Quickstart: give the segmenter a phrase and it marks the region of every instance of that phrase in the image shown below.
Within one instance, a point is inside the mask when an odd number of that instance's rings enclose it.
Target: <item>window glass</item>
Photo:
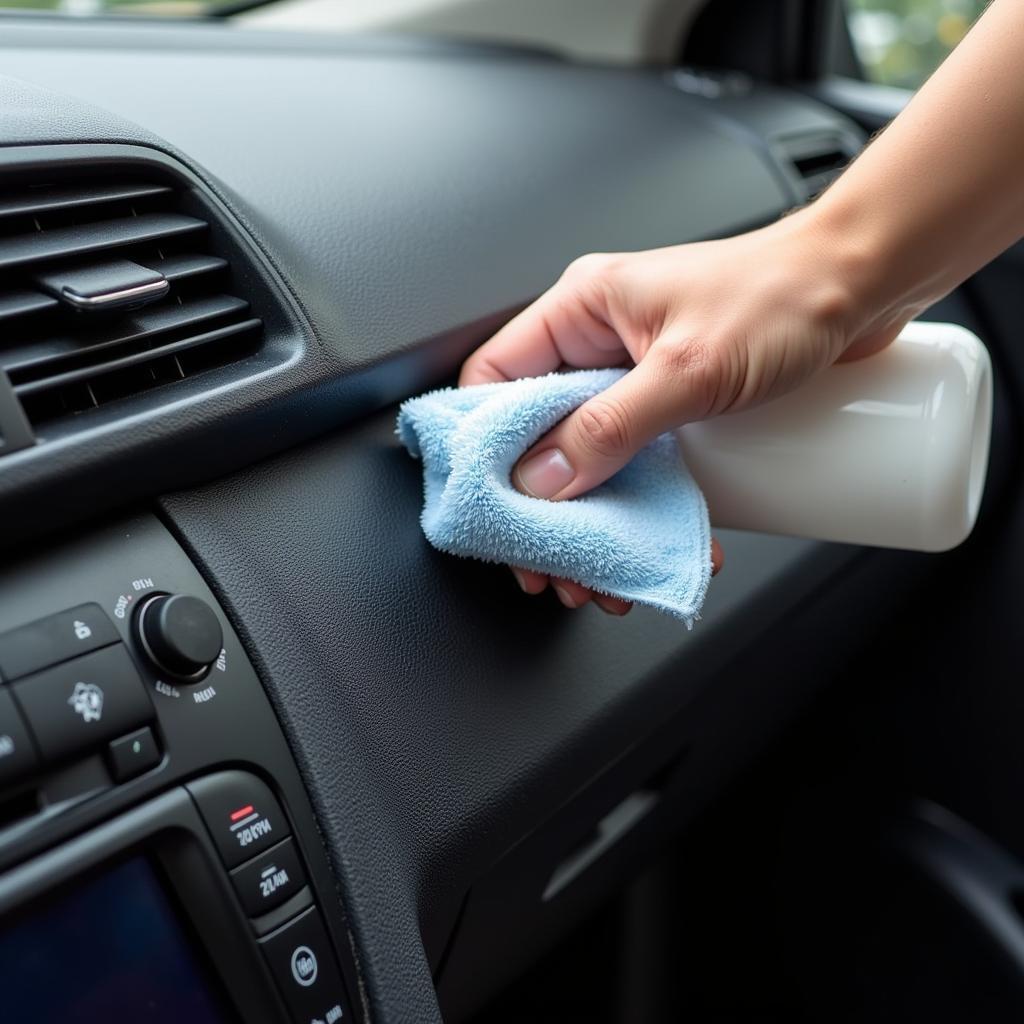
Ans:
[[[963,37],[974,20],[986,6],[987,0],[848,0],[850,31],[856,50],[869,79],[880,84],[915,89],[928,77]]]
[[[197,17],[214,11],[219,7],[233,7],[235,0],[0,0],[0,14],[9,9],[46,11],[80,17],[108,14],[129,16],[150,14],[162,17]]]

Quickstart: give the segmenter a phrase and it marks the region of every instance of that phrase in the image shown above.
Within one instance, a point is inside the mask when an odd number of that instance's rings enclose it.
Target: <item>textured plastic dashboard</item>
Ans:
[[[501,318],[545,288],[570,259],[587,251],[639,248],[715,235],[770,220],[797,199],[773,151],[779,134],[823,131],[846,123],[815,102],[763,86],[717,101],[684,93],[666,73],[573,66],[539,56],[486,49],[306,38],[210,26],[74,24],[8,18],[0,35],[0,145],[10,157],[13,148],[53,144],[75,159],[175,158],[220,199],[281,275],[283,297],[291,299],[297,358],[243,387],[212,389],[202,405],[108,427],[98,439],[83,435],[43,458],[37,450],[14,454],[0,464],[0,499],[12,513],[1,543],[19,541],[27,528],[60,525],[45,490],[93,509],[213,477],[445,378]],[[160,449],[160,474],[153,473],[155,449]],[[100,147],[72,153],[70,143]]]
[[[296,288],[322,341],[347,371],[361,369],[453,328],[523,302],[543,289],[571,258],[589,250],[640,248],[719,233],[768,220],[792,201],[755,147],[736,138],[708,101],[683,94],[660,73],[577,67],[537,57],[390,51],[385,48],[303,47],[300,36],[289,50],[269,52],[261,33],[211,29],[120,29],[122,47],[90,47],[90,25],[56,46],[9,26],[4,31],[0,62],[4,73],[73,95],[142,125],[187,155],[217,181]],[[197,35],[236,40],[232,49],[195,49]],[[805,120],[823,116],[811,102],[780,98]]]
[[[813,101],[763,86],[718,101],[685,93],[663,72],[579,67],[532,55],[396,42],[358,43],[201,27],[44,24],[21,20],[2,26],[0,77],[0,145],[113,146],[137,156],[158,151],[186,166],[249,234],[291,300],[303,351],[292,363],[251,385],[212,395],[198,419],[173,410],[141,431],[133,423],[0,469],[6,542],[55,524],[70,528],[107,507],[177,489],[160,506],[229,612],[281,717],[328,840],[375,1020],[437,1020],[436,980],[455,1019],[503,978],[503,970],[466,972],[458,938],[497,867],[564,815],[590,828],[606,807],[686,749],[690,776],[663,799],[657,828],[669,828],[695,813],[813,689],[814,673],[794,644],[801,629],[826,629],[835,616],[834,651],[849,642],[854,622],[885,613],[882,604],[861,599],[895,558],[798,541],[736,535],[724,538],[730,562],[695,632],[648,612],[619,621],[525,601],[502,572],[445,559],[427,548],[418,530],[419,470],[394,444],[388,403],[445,378],[496,323],[549,284],[568,260],[586,251],[639,248],[721,234],[771,220],[797,199],[775,155],[779,137],[850,127]],[[529,923],[519,891],[497,900],[490,920],[534,953],[543,940],[615,881],[596,870]],[[561,835],[541,857],[564,854]],[[670,725],[671,742],[645,743]]]

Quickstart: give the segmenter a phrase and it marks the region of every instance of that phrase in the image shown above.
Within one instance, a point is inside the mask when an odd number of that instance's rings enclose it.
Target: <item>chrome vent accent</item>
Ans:
[[[110,402],[161,387],[248,356],[260,346],[263,322],[252,314],[247,299],[237,296],[231,265],[216,249],[215,233],[187,189],[163,182],[139,180],[136,175],[0,186],[0,366],[33,428],[77,415]]]

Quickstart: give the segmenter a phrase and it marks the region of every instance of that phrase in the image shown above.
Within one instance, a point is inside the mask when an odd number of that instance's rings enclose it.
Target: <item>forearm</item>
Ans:
[[[836,254],[859,302],[878,314],[866,330],[911,317],[948,292],[1024,234],[1024,82],[1020,70],[1024,61],[1024,5],[1018,0],[995,0],[965,39],[889,127],[805,214],[826,247]]]

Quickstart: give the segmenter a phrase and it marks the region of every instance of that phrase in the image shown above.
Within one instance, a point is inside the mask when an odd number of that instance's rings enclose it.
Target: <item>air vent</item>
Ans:
[[[797,171],[804,180],[811,180],[823,175],[831,175],[841,170],[846,165],[848,158],[847,154],[839,148],[827,150],[823,152],[814,152],[802,157],[794,158],[793,164]]]
[[[817,134],[792,137],[782,140],[779,147],[779,156],[798,181],[800,190],[805,199],[810,199],[825,189],[844,169],[859,149],[859,141],[851,136],[831,133]]]
[[[211,226],[186,190],[165,182],[140,180],[127,174],[116,179],[68,180],[0,187],[0,366],[34,429],[140,393],[164,387],[247,356],[259,348],[263,325],[237,293],[228,261],[217,252]]]

